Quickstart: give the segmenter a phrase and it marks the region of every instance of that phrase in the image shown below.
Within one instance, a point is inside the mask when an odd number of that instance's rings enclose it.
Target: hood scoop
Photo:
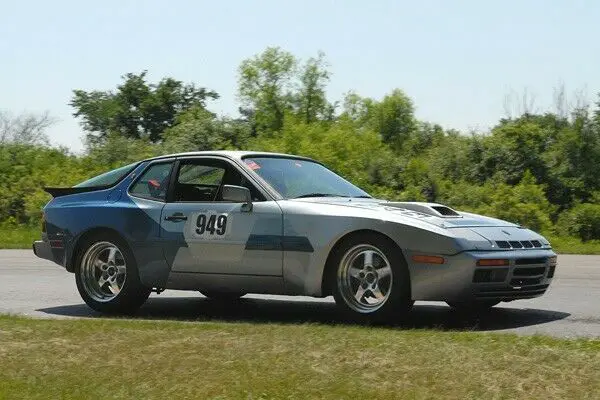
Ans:
[[[410,210],[424,214],[433,216],[441,218],[463,218],[460,214],[454,210],[444,205],[439,204],[435,203],[411,202],[390,202],[385,204],[386,206]]]

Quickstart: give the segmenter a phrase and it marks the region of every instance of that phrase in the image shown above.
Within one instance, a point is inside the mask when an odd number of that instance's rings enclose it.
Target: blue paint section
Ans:
[[[245,248],[247,250],[282,251],[314,252],[312,245],[307,237],[299,236],[290,236],[268,235],[259,235],[251,234],[247,242]]]
[[[60,254],[55,254],[54,261],[73,271],[71,263],[77,242],[81,236],[92,229],[102,228],[116,231],[128,242],[139,264],[138,267],[142,275],[146,263],[149,258],[164,260],[159,232],[159,224],[161,213],[164,203],[156,202],[147,202],[141,205],[136,204],[129,196],[123,195],[132,181],[131,173],[115,186],[111,188],[61,196],[51,200],[44,209],[46,221],[47,236],[48,240],[62,238],[64,245],[64,250]],[[142,163],[135,169],[136,175],[143,169],[146,163]]]
[[[309,252],[314,252],[312,245],[307,237],[297,236],[283,236],[282,246],[282,250],[286,251]]]

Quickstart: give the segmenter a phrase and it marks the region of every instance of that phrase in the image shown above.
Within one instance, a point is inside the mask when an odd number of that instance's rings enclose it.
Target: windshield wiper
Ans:
[[[351,196],[354,198],[372,198],[372,196],[368,195],[362,195],[358,196]]]
[[[300,198],[319,197],[348,197],[348,196],[336,194],[326,193],[308,193],[310,194],[306,194],[294,197],[296,199]]]

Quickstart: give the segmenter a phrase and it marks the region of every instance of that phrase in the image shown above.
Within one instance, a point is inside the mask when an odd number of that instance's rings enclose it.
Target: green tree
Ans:
[[[167,129],[164,133],[165,140],[163,146],[163,150],[170,153],[175,152],[214,150],[226,148],[240,148],[244,146],[250,135],[250,129],[249,124],[243,121],[226,118],[219,118],[202,108],[194,108],[179,115],[177,119],[177,123],[174,127]]]
[[[483,140],[483,151],[480,171],[484,177],[501,176],[506,183],[513,185],[521,181],[525,172],[529,170],[538,182],[546,182],[548,171],[543,156],[550,142],[551,134],[534,120],[525,117],[520,119],[503,122],[492,130],[492,134]]]
[[[81,119],[83,129],[88,133],[88,141],[92,142],[105,139],[109,134],[117,134],[130,139],[147,139],[153,142],[159,142],[162,138],[162,132],[176,123],[176,118],[179,113],[193,107],[199,107],[204,108],[208,100],[218,98],[218,93],[192,84],[186,84],[172,78],[164,78],[156,84],[148,83],[146,79],[147,71],[138,74],[129,73],[122,77],[123,83],[117,87],[117,91],[94,91],[74,90],[70,105],[75,109],[74,116]]]
[[[293,80],[295,76],[297,65],[297,60],[292,54],[277,47],[269,47],[262,53],[251,58],[243,60],[239,68],[238,87],[238,94],[242,104],[242,112],[250,119],[255,131],[270,133],[277,132],[282,128],[285,114],[293,108]]]
[[[404,144],[417,129],[417,124],[414,115],[414,107],[411,99],[400,89],[396,89],[384,97],[381,102],[375,104],[372,116],[371,125],[381,136],[383,141],[391,146],[396,150],[400,150]]]
[[[590,201],[594,191],[600,190],[600,175],[598,171],[600,167],[600,124],[589,118],[587,110],[579,110],[574,113],[572,122],[560,129],[556,139],[544,155],[549,171],[549,183],[550,189],[548,195],[551,201],[564,207],[570,207],[573,203]]]
[[[452,182],[467,181],[473,182],[477,179],[476,175],[477,163],[476,152],[472,150],[476,145],[478,138],[466,135],[462,135],[455,131],[444,132],[440,138],[435,127],[427,140],[421,140],[420,143],[426,144],[429,148],[420,146],[422,152],[426,152],[428,156],[428,166],[432,173],[438,180],[448,180]]]
[[[339,119],[345,119],[354,122],[356,127],[366,127],[373,119],[373,115],[376,103],[376,101],[370,98],[362,97],[353,91],[346,93],[342,102],[342,112]]]
[[[96,173],[104,172],[133,162],[159,155],[162,152],[160,147],[152,143],[147,139],[135,139],[124,137],[115,133],[111,133],[105,137],[101,143],[91,143],[88,147],[85,159],[91,164],[87,169],[92,177]]]
[[[296,107],[297,113],[306,124],[320,120],[329,120],[333,119],[335,107],[328,102],[326,98],[326,86],[330,78],[330,73],[327,69],[324,53],[320,52],[316,58],[310,58],[301,69],[299,78],[300,82],[299,92],[296,96]]]

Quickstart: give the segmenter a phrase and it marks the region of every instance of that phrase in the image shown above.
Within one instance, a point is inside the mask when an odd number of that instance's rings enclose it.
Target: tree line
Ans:
[[[40,187],[73,184],[106,170],[153,155],[194,150],[245,149],[292,153],[316,158],[375,196],[388,199],[439,202],[453,207],[506,219],[543,232],[589,240],[600,238],[600,103],[567,105],[564,90],[557,93],[555,110],[535,113],[525,97],[518,113],[504,115],[488,132],[461,132],[416,118],[412,99],[401,89],[393,89],[381,99],[372,99],[350,91],[341,100],[329,101],[326,88],[331,75],[324,53],[304,61],[279,48],[268,48],[263,52],[241,62],[238,72],[239,115],[235,117],[216,114],[210,111],[210,102],[220,96],[214,90],[168,77],[154,83],[148,81],[146,72],[125,74],[116,89],[94,91],[74,90],[70,104],[85,134],[86,154],[77,156],[62,148],[51,147],[42,131],[53,121],[47,116],[0,114],[0,191],[0,224],[30,224],[39,222],[40,209],[49,198]]]

